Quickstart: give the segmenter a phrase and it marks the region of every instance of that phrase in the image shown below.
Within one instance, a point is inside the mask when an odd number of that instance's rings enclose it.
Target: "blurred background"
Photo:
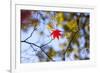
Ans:
[[[90,43],[89,39],[90,35],[90,29],[89,27],[90,17],[89,13],[85,12],[84,13],[76,12],[69,12],[51,11],[45,11],[39,10],[37,11],[33,10],[22,10],[20,11],[21,17],[21,50],[20,54],[21,53],[20,57],[21,61],[19,62],[24,63],[30,63],[39,62],[60,61],[67,61],[84,60],[89,60],[90,58],[90,49],[89,47]],[[59,39],[55,38],[55,40],[51,35],[51,33],[54,31],[52,30],[58,30],[62,32],[60,32],[61,36],[59,36]]]

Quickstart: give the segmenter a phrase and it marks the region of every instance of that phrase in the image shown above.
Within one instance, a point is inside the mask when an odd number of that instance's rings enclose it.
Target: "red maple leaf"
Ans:
[[[56,37],[58,40],[61,35],[61,31],[56,29],[57,30],[53,30],[50,36],[53,36],[54,40]]]

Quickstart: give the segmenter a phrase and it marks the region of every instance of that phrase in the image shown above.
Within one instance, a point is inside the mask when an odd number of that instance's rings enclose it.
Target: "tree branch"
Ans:
[[[30,46],[33,50],[34,51],[38,51],[35,49],[34,48],[31,43]]]
[[[53,41],[53,39],[50,40],[50,41],[45,44],[40,46],[40,48],[44,47],[45,46]]]
[[[48,58],[49,59],[53,61],[55,61],[49,56],[48,55],[42,48],[43,47],[50,43],[51,42],[53,41],[51,40],[45,44],[41,46],[36,45],[35,43],[29,42],[27,40],[32,37],[33,34],[36,29],[37,28],[34,28],[29,37],[27,37],[24,41],[20,41],[28,44],[30,44],[31,48],[33,48],[33,50],[36,51],[33,47],[32,45],[33,45],[41,49],[41,50]]]
[[[79,31],[78,31],[73,34],[71,35],[73,35],[70,41],[69,42],[69,43],[66,50],[64,51],[63,56],[64,54],[63,60],[65,60],[65,55],[67,51],[67,50],[70,46],[72,42],[75,38],[77,34]]]
[[[36,29],[37,28],[34,28],[29,37],[27,37],[24,41],[28,40],[32,35]]]
[[[48,58],[49,59],[52,61],[55,61],[49,56],[48,55],[42,48],[44,46],[41,47],[37,45],[34,43],[33,43],[26,41],[20,41],[31,45],[33,45],[41,49],[41,50]],[[47,42],[50,43],[52,41]],[[44,47],[46,45],[45,43]]]
[[[43,53],[44,51],[44,53],[48,58],[49,59],[53,61],[54,61],[45,51],[41,48],[40,48]]]
[[[25,40],[24,41],[20,41],[28,44],[31,44],[39,48],[41,47],[39,46],[34,43],[29,42]]]

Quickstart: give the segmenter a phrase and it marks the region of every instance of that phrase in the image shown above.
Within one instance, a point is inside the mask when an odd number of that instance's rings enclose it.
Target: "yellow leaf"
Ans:
[[[26,30],[28,28],[28,24],[21,24],[21,28],[22,30]]]
[[[68,57],[73,50],[72,48],[67,48],[66,53]]]
[[[38,26],[39,22],[38,19],[32,19],[31,22],[32,26],[34,27]]]
[[[64,44],[60,44],[60,48],[63,49],[64,49],[65,45],[64,47]]]
[[[79,53],[77,52],[79,52],[77,48],[73,49],[74,53],[77,54]]]
[[[60,12],[56,14],[56,19],[58,24],[61,24],[64,20],[63,14],[64,13]]]
[[[67,42],[66,42],[62,44],[61,43],[59,47],[63,50],[66,48],[67,44]]]
[[[47,28],[50,30],[54,29],[53,28],[53,24],[49,24],[51,23],[47,24]]]
[[[48,56],[51,57],[55,56],[56,55],[56,51],[55,50],[51,48],[48,53]]]
[[[77,21],[74,19],[70,21],[68,21],[67,26],[69,29],[70,30],[74,32],[76,32],[78,29]]]
[[[89,26],[89,25],[88,23],[85,27],[86,32],[89,34],[89,29],[90,31]]]
[[[58,24],[59,29],[60,28],[63,28],[63,24]]]
[[[65,31],[64,36],[69,39],[70,38],[72,33],[70,32],[66,32]]]

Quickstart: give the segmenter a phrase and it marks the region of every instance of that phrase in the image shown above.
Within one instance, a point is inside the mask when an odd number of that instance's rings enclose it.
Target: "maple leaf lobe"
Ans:
[[[58,40],[61,35],[61,31],[56,29],[57,30],[53,30],[50,36],[53,36],[54,40],[56,37]]]

